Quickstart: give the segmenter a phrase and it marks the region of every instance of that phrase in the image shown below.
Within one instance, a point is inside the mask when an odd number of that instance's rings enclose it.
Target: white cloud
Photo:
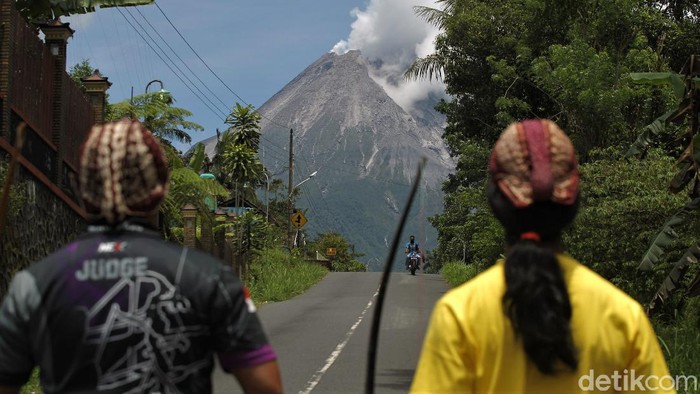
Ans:
[[[61,21],[65,23],[66,22],[71,24],[71,27],[75,29],[76,26],[81,29],[85,29],[93,24],[94,19],[95,15],[94,12],[83,14],[76,14],[68,16],[61,17]]]
[[[426,98],[431,94],[444,95],[444,83],[436,81],[407,81],[403,79],[403,72],[419,57],[423,57],[434,52],[434,40],[439,32],[437,28],[431,25],[415,14],[413,7],[417,5],[439,8],[435,0],[416,0],[408,2],[404,0],[371,0],[364,11],[356,8],[351,12],[355,18],[350,35],[346,40],[341,40],[331,50],[338,54],[357,49],[376,66],[371,75],[399,105],[409,112],[416,101]]]

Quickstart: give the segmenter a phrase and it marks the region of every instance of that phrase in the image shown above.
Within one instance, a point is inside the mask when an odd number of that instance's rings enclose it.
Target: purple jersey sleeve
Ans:
[[[229,267],[222,266],[216,292],[214,298],[212,315],[214,319],[212,326],[215,349],[224,370],[254,366],[271,361],[276,360],[276,355],[268,341],[256,312],[256,308],[249,296],[247,289],[243,286]]]

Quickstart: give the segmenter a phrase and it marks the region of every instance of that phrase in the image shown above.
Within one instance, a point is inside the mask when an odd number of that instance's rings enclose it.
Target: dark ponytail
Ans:
[[[554,374],[558,372],[557,363],[559,361],[572,370],[577,370],[578,360],[570,326],[572,310],[568,293],[561,269],[552,246],[558,243],[561,232],[575,217],[578,209],[578,198],[573,205],[563,205],[550,202],[537,202],[525,208],[515,208],[495,185],[489,185],[487,191],[488,199],[494,214],[504,227],[509,250],[505,259],[505,273],[506,291],[502,300],[504,311],[509,318],[516,334],[522,341],[527,356],[543,374]]]
[[[517,336],[522,340],[526,354],[543,374],[556,374],[556,363],[558,359],[572,370],[576,370],[578,362],[572,338],[570,323],[572,311],[567,289],[556,257],[552,251],[546,248],[540,247],[539,242],[531,240],[520,240],[511,246],[505,261],[506,292],[503,298],[503,304],[506,314],[510,319]]]

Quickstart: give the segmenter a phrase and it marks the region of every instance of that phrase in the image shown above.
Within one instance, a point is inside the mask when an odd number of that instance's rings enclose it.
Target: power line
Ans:
[[[168,22],[182,39],[190,49],[196,56],[213,75],[236,97],[242,102],[247,105],[252,105],[248,103],[224,82],[211,68],[202,58],[197,52],[189,43],[185,38],[180,32],[178,28],[174,25],[170,19],[161,8],[155,0],[154,3],[158,9]],[[269,118],[264,114],[255,109],[255,112],[259,113],[262,117],[266,119],[272,123],[282,128],[287,128],[287,126],[277,123],[273,120]]]
[[[121,10],[120,7],[115,7],[118,11],[127,22],[139,35],[143,40],[170,70],[188,89],[194,95],[213,113],[218,117],[221,115],[213,109],[181,78],[179,74],[175,72],[168,62],[161,56],[145,38],[141,33],[131,22]]]
[[[163,54],[191,85],[204,97],[205,97],[209,104],[210,104],[224,115],[224,120],[228,114],[226,112],[222,111],[208,98],[206,94],[199,89],[198,85],[193,82],[167,54],[165,50],[155,41],[147,31],[133,15],[127,8],[125,10],[143,31]],[[200,96],[197,97],[202,100]]]
[[[230,109],[228,105],[202,81],[199,77],[187,64],[170,45],[165,39],[136,6],[136,10],[151,28],[166,45],[187,69],[200,83],[203,86],[222,104],[227,111]]]

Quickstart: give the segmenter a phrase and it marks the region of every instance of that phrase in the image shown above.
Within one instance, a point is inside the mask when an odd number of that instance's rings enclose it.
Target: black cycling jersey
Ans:
[[[110,393],[209,393],[215,352],[225,370],[256,365],[276,359],[245,289],[231,269],[207,254],[162,241],[156,233],[134,223],[124,223],[116,227],[92,226],[88,233],[50,256],[16,275],[0,310],[0,386],[17,386],[25,383],[35,365],[40,367],[42,387],[46,393],[74,393],[87,392]]]

